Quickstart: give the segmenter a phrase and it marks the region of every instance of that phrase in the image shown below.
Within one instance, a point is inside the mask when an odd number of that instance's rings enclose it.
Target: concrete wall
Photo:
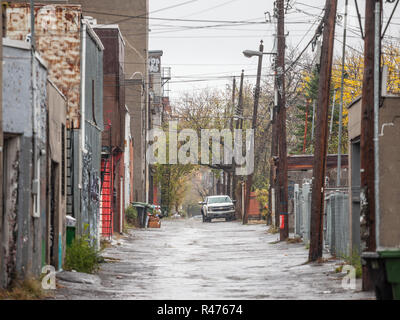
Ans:
[[[400,216],[398,210],[400,206],[400,186],[398,182],[400,181],[400,146],[398,142],[400,138],[400,97],[385,97],[383,105],[380,109],[380,130],[384,124],[394,124],[384,128],[384,135],[379,138],[380,148],[380,204],[381,208],[380,223],[380,243],[381,247],[393,248],[400,248]],[[361,101],[357,99],[349,109],[349,138],[351,147],[351,141],[356,139],[360,136],[361,128]],[[350,202],[350,219],[355,214]],[[352,167],[349,173],[351,186],[352,184]],[[354,162],[350,158],[350,165]]]
[[[48,176],[47,181],[48,192],[47,195],[47,220],[46,229],[47,239],[55,239],[52,241],[47,241],[46,246],[46,263],[52,265],[58,270],[62,268],[66,245],[66,220],[65,222],[66,213],[66,122],[67,102],[65,97],[51,81],[48,81],[47,89],[48,97],[48,146],[47,157],[48,155],[47,172]]]
[[[381,217],[380,228],[380,246],[391,248],[391,247],[400,248],[400,215],[399,211],[400,205],[400,184],[399,186],[400,177],[400,98],[385,98],[384,106],[380,110],[380,129],[386,123],[393,123],[394,126],[385,127],[384,132],[384,136],[380,137],[380,192]]]
[[[38,191],[40,199],[39,206],[39,217],[33,218],[32,178],[33,156],[32,104],[31,75],[32,75],[30,46],[24,42],[4,40],[3,57],[4,61],[3,68],[3,125],[8,141],[12,146],[12,158],[8,159],[8,166],[7,170],[10,189],[7,190],[6,207],[12,209],[5,211],[2,222],[3,226],[1,244],[0,261],[2,261],[1,273],[3,286],[8,285],[10,281],[10,277],[14,272],[20,279],[31,275],[39,276],[44,258],[42,247],[46,240],[44,233],[46,214],[46,184],[41,183]],[[37,136],[38,150],[46,150],[47,112],[47,68],[36,57],[35,61],[37,89],[36,102],[37,108]],[[39,155],[40,172],[39,181],[46,181],[46,160],[43,155]]]

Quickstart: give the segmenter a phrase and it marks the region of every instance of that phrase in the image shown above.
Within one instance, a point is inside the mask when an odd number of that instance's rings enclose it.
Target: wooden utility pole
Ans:
[[[286,129],[286,108],[285,85],[285,49],[286,45],[285,36],[285,22],[284,18],[285,12],[285,7],[284,0],[278,0],[277,3],[278,22],[277,33],[278,50],[276,67],[277,69],[278,108],[277,112],[278,132],[279,139],[278,144],[279,153],[278,174],[278,187],[276,191],[278,194],[278,210],[280,218],[280,240],[284,241],[289,237],[288,214],[288,201],[287,154]]]
[[[230,122],[230,130],[232,133],[233,135],[233,119],[235,111],[235,105],[236,85],[236,79],[234,76],[233,80],[232,93],[232,104]],[[234,163],[232,163],[232,169],[227,175],[227,195],[228,195],[232,198],[233,198],[232,191],[232,177],[235,173],[234,172]]]
[[[238,117],[236,121],[236,130],[243,128],[239,125],[241,124],[240,118],[243,114],[242,110],[243,108],[243,95],[244,75],[244,71],[243,69],[240,78],[240,79],[239,100],[237,108],[234,115]],[[233,184],[232,188],[233,188],[232,192],[233,198],[234,200],[238,200],[236,196],[236,192],[238,181],[236,173],[236,163],[234,158],[233,160],[233,165],[234,163],[233,170],[233,176],[232,181],[233,179]]]
[[[2,107],[2,72],[3,62],[0,65],[0,242],[4,241],[3,240],[3,183],[3,155],[4,149],[3,135],[2,114],[3,116]],[[0,288],[2,288],[3,281],[3,275],[2,277],[3,269],[3,261],[1,261],[3,258],[3,254],[0,252]],[[0,40],[0,51],[1,63],[3,60],[2,50],[3,28],[2,23],[3,19],[1,18],[0,21],[0,29],[2,34]],[[0,18],[2,16],[2,12],[3,6],[1,3],[0,8]]]
[[[303,144],[303,153],[304,155],[306,151],[307,141],[308,124],[308,120],[309,106],[310,102],[311,101],[307,100],[306,105],[305,123],[304,139]]]
[[[261,53],[258,57],[258,64],[257,77],[255,91],[254,102],[252,122],[252,126],[254,137],[254,143],[251,147],[255,158],[255,144],[256,140],[257,122],[258,106],[259,102],[260,90],[261,74],[262,70],[263,50],[264,50],[263,41],[261,40],[259,48],[259,52]],[[243,224],[248,224],[248,215],[250,203],[250,196],[251,188],[253,180],[253,173],[248,175],[246,183],[245,202],[245,210],[243,218]]]
[[[275,197],[275,185],[276,173],[275,160],[278,155],[278,140],[279,138],[277,132],[277,101],[274,101],[274,105],[272,111],[272,120],[271,124],[272,124],[271,146],[270,167],[270,172],[269,195],[269,200],[268,204],[270,212],[270,220],[266,224],[272,224],[272,218],[275,222],[275,227],[279,227],[279,215],[277,218],[276,214],[277,210],[274,208],[276,201],[272,199]],[[272,217],[273,213],[275,215],[273,219]]]
[[[235,116],[237,116],[238,117],[236,121],[236,130],[241,129],[242,129],[242,123],[241,118],[243,115],[243,97],[244,75],[244,70],[242,70],[240,84],[238,105]],[[237,192],[238,182],[238,177],[236,174],[236,162],[234,162],[233,183],[233,198],[234,200],[238,200],[236,204],[240,204],[240,208],[236,205],[236,212],[241,214],[240,215],[236,214],[242,219],[242,213],[241,215],[242,210],[241,208],[244,204],[241,200],[241,191],[239,197],[237,197],[236,190]]]
[[[323,223],[324,201],[325,178],[327,154],[328,128],[328,119],[330,99],[330,89],[332,66],[335,29],[337,6],[337,0],[327,0],[325,6],[323,41],[321,52],[321,59],[320,76],[316,117],[317,117],[314,145],[314,158],[313,175],[312,194],[311,213],[310,238],[309,261],[315,261],[322,257],[323,243]]]
[[[361,225],[361,241],[366,251],[372,252],[376,250],[375,227],[375,220],[374,177],[375,173],[374,164],[374,91],[374,67],[375,69],[374,54],[375,46],[380,46],[382,43],[375,43],[375,7],[377,0],[366,1],[365,14],[364,65],[363,87],[362,91],[361,110],[361,133],[360,137],[361,155],[361,188],[360,192],[361,206],[361,215],[363,223]],[[363,266],[363,289],[368,290],[372,289],[372,285],[367,267]],[[378,0],[382,4],[382,1]]]

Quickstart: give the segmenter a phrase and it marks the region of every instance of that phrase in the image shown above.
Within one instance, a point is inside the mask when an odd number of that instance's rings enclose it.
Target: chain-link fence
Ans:
[[[347,190],[333,190],[326,193],[325,200],[324,225],[324,245],[332,255],[343,256],[349,256],[350,240],[349,205],[349,198]],[[305,243],[308,243],[310,238],[311,201],[312,192],[311,185],[308,181],[301,186],[295,184],[294,191],[295,232],[296,235],[302,237]]]

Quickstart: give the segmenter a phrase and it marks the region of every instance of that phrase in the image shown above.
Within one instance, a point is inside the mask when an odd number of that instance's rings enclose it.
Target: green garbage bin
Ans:
[[[71,246],[73,241],[75,238],[75,230],[76,228],[71,226],[67,226],[66,231],[66,237],[67,247],[69,247]]]
[[[385,269],[385,262],[380,255],[376,252],[364,252],[361,257],[368,270],[375,292],[376,298],[378,300],[393,300],[392,290],[390,285],[387,280]]]
[[[393,299],[396,300],[400,300],[400,250],[394,250],[392,251],[379,251],[378,253],[381,258],[384,262],[386,274],[387,282],[391,285],[392,289]]]

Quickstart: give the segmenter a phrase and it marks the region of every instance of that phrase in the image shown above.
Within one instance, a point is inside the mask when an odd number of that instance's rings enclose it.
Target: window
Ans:
[[[232,202],[230,198],[231,197],[225,196],[221,196],[223,197],[214,197],[208,198],[208,204],[215,204],[224,203],[228,203]]]

